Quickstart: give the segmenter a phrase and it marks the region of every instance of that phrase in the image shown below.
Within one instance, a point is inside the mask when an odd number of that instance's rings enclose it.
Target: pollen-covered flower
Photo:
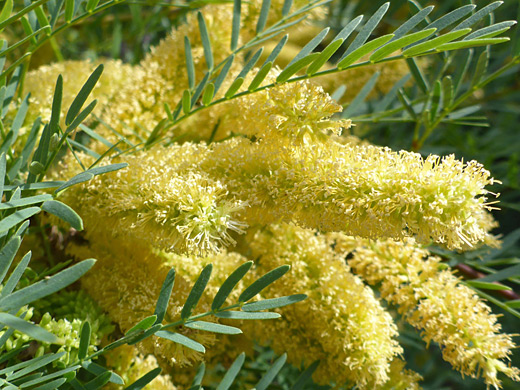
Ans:
[[[309,81],[303,81],[296,83],[284,84],[253,94],[244,97],[228,103],[223,108],[224,114],[219,125],[223,129],[228,128],[236,133],[258,138],[286,138],[302,140],[308,135],[311,140],[325,140],[329,134],[340,135],[343,129],[348,129],[350,125],[350,120],[332,120],[331,116],[341,111],[341,107],[319,86]],[[269,77],[269,82],[273,82],[279,72],[275,70]]]
[[[244,220],[250,225],[292,220],[303,227],[316,228],[322,231],[343,231],[348,234],[371,238],[386,237],[400,238],[413,235],[421,242],[435,241],[449,248],[466,249],[483,242],[493,244],[494,238],[487,232],[495,226],[489,213],[485,186],[494,183],[488,171],[475,161],[464,163],[451,156],[444,157],[432,156],[423,159],[419,154],[404,151],[394,152],[389,149],[368,145],[340,144],[336,142],[294,144],[282,137],[253,142],[243,138],[237,138],[214,145],[201,165],[202,169],[224,182],[233,197],[247,202],[250,207],[244,210]]]
[[[520,381],[520,369],[508,366],[505,362],[515,346],[510,335],[501,333],[496,315],[491,314],[491,309],[469,288],[465,286],[448,270],[439,270],[440,258],[433,256],[426,250],[416,245],[413,241],[397,242],[387,240],[361,244],[355,251],[349,262],[355,272],[371,284],[381,284],[380,291],[383,298],[394,304],[398,305],[399,311],[410,324],[419,329],[424,340],[428,343],[434,341],[441,347],[443,358],[464,375],[475,377],[482,376],[488,386],[500,387],[501,381],[496,377],[500,371],[514,380]]]
[[[236,214],[247,205],[244,201],[229,199],[227,188],[223,183],[210,177],[203,172],[182,171],[182,165],[188,164],[192,156],[187,155],[191,152],[196,152],[198,148],[193,145],[182,150],[176,146],[169,149],[156,148],[149,152],[124,158],[129,165],[128,169],[109,174],[102,175],[83,185],[70,189],[63,194],[62,199],[72,205],[83,216],[86,228],[90,231],[98,230],[113,236],[120,236],[144,241],[156,247],[171,251],[201,254],[218,251],[222,247],[235,244],[235,240],[231,237],[230,232],[242,233],[246,225],[236,218]],[[183,156],[187,156],[187,161],[183,161]],[[105,228],[110,224],[110,232]]]
[[[250,332],[263,343],[268,342],[277,353],[287,352],[289,361],[296,366],[309,365],[317,359],[321,362],[312,378],[319,384],[354,384],[361,389],[372,389],[387,382],[389,378],[390,361],[402,350],[395,339],[397,329],[391,317],[379,303],[372,290],[351,273],[343,258],[334,253],[326,236],[291,225],[271,225],[257,232],[249,241],[252,256],[259,259],[256,273],[260,275],[278,266],[290,263],[291,271],[262,294],[263,298],[271,298],[305,292],[309,296],[305,301],[278,309],[283,316],[280,320],[265,322],[260,327],[256,324],[243,324],[245,333]]]

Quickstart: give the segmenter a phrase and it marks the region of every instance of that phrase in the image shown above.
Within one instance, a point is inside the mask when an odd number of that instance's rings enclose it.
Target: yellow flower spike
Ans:
[[[343,231],[348,234],[371,238],[390,237],[400,239],[414,234],[420,243],[434,241],[452,249],[468,249],[485,242],[492,244],[496,241],[488,232],[495,225],[487,210],[486,185],[493,184],[493,180],[481,164],[471,161],[465,164],[451,156],[444,157],[430,156],[424,159],[419,154],[404,151],[394,152],[389,149],[369,145],[341,144],[332,141],[321,143],[295,143],[282,137],[253,142],[243,138],[237,138],[214,145],[200,168],[225,183],[233,197],[246,201],[250,207],[244,210],[244,220],[250,225],[292,220],[302,227],[316,228],[322,231]]]
[[[156,148],[149,152],[127,157],[124,160],[129,163],[129,168],[115,173],[99,176],[87,183],[64,192],[60,199],[72,205],[83,217],[86,229],[90,231],[101,231],[113,237],[126,237],[130,240],[139,240],[155,247],[180,253],[206,254],[212,252],[218,252],[221,248],[236,243],[229,232],[244,233],[245,224],[237,219],[236,215],[247,205],[243,201],[229,199],[225,185],[203,173],[188,171],[182,172],[182,166],[197,158],[197,151],[205,149],[188,143],[185,147],[173,147],[169,149]]]
[[[441,347],[443,358],[464,375],[477,378],[481,376],[489,387],[501,388],[501,382],[496,376],[501,372],[516,381],[520,381],[520,369],[508,366],[505,362],[515,346],[510,335],[499,333],[500,329],[496,315],[491,314],[491,309],[469,288],[465,286],[448,270],[439,271],[439,258],[430,254],[427,250],[420,247],[413,241],[397,242],[386,240],[371,243],[367,241],[361,242],[349,262],[354,271],[372,285],[381,283],[380,291],[383,298],[390,302],[399,306],[399,311],[410,324],[420,330],[423,338],[427,343],[434,341]]]
[[[364,285],[359,278],[351,274],[342,257],[335,254],[327,237],[295,226],[282,224],[271,226],[257,232],[249,241],[253,257],[259,257],[259,265],[255,271],[260,274],[283,264],[291,264],[291,270],[284,278],[262,293],[263,298],[271,298],[304,292],[309,296],[305,301],[279,309],[283,319],[265,322],[261,326],[247,323],[243,325],[246,334],[250,332],[263,343],[268,342],[277,353],[287,352],[289,362],[296,366],[308,366],[316,360],[322,361],[312,377],[317,384],[354,384],[361,389],[372,389],[387,382],[389,378],[390,362],[401,350],[396,340],[397,330],[390,315],[381,306],[370,288]]]

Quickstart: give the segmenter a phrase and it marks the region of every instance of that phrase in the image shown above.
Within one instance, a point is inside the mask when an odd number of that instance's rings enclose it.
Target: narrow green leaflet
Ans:
[[[42,356],[40,358],[36,358],[28,361],[28,364],[23,366],[24,368],[15,371],[11,374],[6,375],[6,380],[10,381],[28,374],[57,360],[64,356],[66,352],[61,352],[55,354],[53,353]],[[15,367],[16,366],[12,366],[11,369]],[[21,367],[21,365],[17,365]]]
[[[181,334],[162,330],[155,333],[156,336],[167,339],[174,342],[201,353],[205,353],[205,349],[203,345]]]
[[[0,156],[0,205],[2,200],[4,191],[5,178],[6,174],[6,155],[7,154],[3,153]]]
[[[384,16],[386,13],[390,5],[390,2],[386,2],[379,8],[367,22],[359,32],[356,37],[341,58],[340,62],[344,60],[347,56],[358,49],[363,46]]]
[[[0,313],[0,323],[6,325],[26,334],[35,339],[44,342],[50,343],[54,343],[58,342],[58,338],[53,334],[42,328],[34,324],[15,316],[8,313]]]
[[[238,328],[234,327],[211,322],[201,321],[195,321],[193,322],[187,322],[184,326],[188,328],[216,333],[233,335],[236,334],[240,334],[243,332]]]
[[[232,311],[224,311],[213,314],[217,317],[221,318],[241,320],[263,320],[280,318],[282,316],[278,313],[270,312],[254,312]]]
[[[74,15],[75,5],[75,1],[73,0],[65,0],[65,18],[66,22],[70,22],[72,19]]]
[[[143,389],[143,388],[157,377],[161,372],[161,368],[157,367],[144,375],[136,381],[131,384],[127,387],[126,386],[125,390],[139,390]]]
[[[103,71],[104,67],[103,65],[99,65],[93,72],[85,83],[76,97],[72,103],[67,113],[66,118],[65,125],[69,126],[77,116],[94,87],[98,81]]]
[[[96,7],[98,4],[100,0],[88,0],[86,7],[86,10],[89,12],[93,11]]]
[[[38,299],[45,297],[73,283],[86,273],[95,263],[95,259],[87,259],[71,267],[66,269],[47,279],[38,282],[22,289],[16,291],[8,296],[0,298],[0,310],[7,311],[19,308]]]
[[[465,29],[454,31],[447,33],[438,37],[411,47],[403,51],[403,56],[410,57],[418,55],[427,52],[431,50],[437,49],[444,44],[448,42],[452,41],[461,37],[468,34],[472,30],[469,28]]]
[[[58,388],[64,384],[68,380],[65,378],[61,378],[57,379],[42,385],[34,388],[33,390],[53,390]],[[74,370],[68,370],[68,373],[77,369],[77,366],[73,366]],[[22,384],[21,388],[24,388]],[[60,375],[62,374],[61,372]]]
[[[238,283],[245,275],[249,270],[253,264],[253,261],[248,261],[237,268],[224,282],[215,296],[211,306],[211,310],[218,310],[224,303],[231,292],[235,287]]]
[[[507,37],[500,38],[496,38],[474,39],[448,43],[441,45],[434,50],[438,51],[443,51],[458,50],[468,48],[498,44],[507,42],[511,39]]]
[[[293,2],[292,0],[284,0],[284,2],[282,8],[282,16],[284,17],[288,15],[292,6]]]
[[[202,382],[205,372],[206,367],[204,362],[202,362],[197,369],[196,375],[195,376],[192,382],[192,389],[193,387],[194,386],[200,386]]]
[[[110,381],[111,373],[107,371],[107,372],[104,373],[93,379],[84,385],[85,390],[96,390],[100,389]]]
[[[41,211],[40,207],[31,207],[19,210],[5,218],[0,221],[0,233],[6,231]]]
[[[214,63],[211,44],[206,24],[202,13],[198,11],[197,17],[199,28],[201,38],[204,52],[204,56],[206,61],[207,67],[210,71],[213,69]]]
[[[506,305],[512,308],[520,308],[520,299],[518,300],[514,300],[506,302]]]
[[[66,182],[61,185],[54,193],[58,193],[67,188],[74,185],[91,180],[95,176],[97,175],[115,171],[121,169],[125,168],[129,165],[126,163],[115,163],[117,164],[112,164],[101,167],[92,168],[78,174]]]
[[[0,375],[4,375],[5,374],[10,375],[22,369],[38,362],[42,360],[42,359],[46,359],[49,355],[43,355],[45,356],[36,357],[28,361],[24,361],[2,369],[0,369]],[[60,357],[66,352],[62,352]]]
[[[238,43],[239,35],[240,31],[241,9],[241,0],[234,0],[233,16],[232,23],[232,28],[231,41],[230,48],[232,52],[236,50]]]
[[[214,94],[216,94],[220,88],[228,73],[234,60],[235,56],[231,55],[225,63],[222,68],[222,69],[219,74],[215,80],[214,84],[215,86],[215,90]]]
[[[31,252],[29,251],[22,259],[18,264],[15,269],[11,274],[5,285],[0,293],[0,298],[11,294],[14,289],[18,283],[28,265],[31,258]]]
[[[311,75],[315,73],[320,70],[320,69],[332,56],[341,46],[343,43],[343,39],[339,39],[330,43],[321,53],[307,69],[307,75]]]
[[[501,281],[506,279],[520,276],[520,264],[519,264],[503,269],[497,272],[478,279],[478,281],[483,282],[494,282]]]
[[[230,388],[243,365],[245,360],[245,353],[241,353],[235,360],[230,367],[217,387],[216,390],[227,390]]]
[[[518,22],[515,21],[505,21],[482,28],[473,32],[464,38],[463,40],[467,40],[481,38],[490,38],[499,35],[508,30]]]
[[[42,204],[41,209],[51,214],[56,216],[62,220],[70,224],[71,227],[79,231],[83,230],[83,222],[80,216],[69,206],[59,201],[53,200],[49,200]]]
[[[86,357],[88,352],[88,348],[90,344],[91,334],[91,327],[89,321],[85,321],[82,325],[80,333],[80,340],[78,350],[78,357],[81,361],[82,360]]]
[[[0,251],[0,283],[2,283],[16,254],[21,244],[21,238],[18,236],[13,236],[7,243],[7,244],[2,247]],[[4,221],[3,219],[0,223]]]
[[[185,303],[181,312],[181,318],[185,319],[189,317],[200,299],[206,287],[210,277],[213,268],[212,264],[208,264],[202,271],[199,277],[195,283]]]
[[[312,375],[319,365],[320,361],[318,360],[312,363],[309,367],[302,372],[294,384],[291,388],[291,390],[303,390],[305,386],[311,382]]]
[[[155,324],[157,323],[157,317],[154,313],[154,315],[150,316],[147,317],[135,325],[125,333],[125,336],[127,336],[137,332],[142,331],[141,332],[149,328]]]
[[[496,283],[488,282],[484,282],[476,280],[469,280],[465,282],[465,283],[471,287],[488,290],[513,290],[508,286]]]
[[[276,80],[277,83],[282,83],[286,81],[297,72],[313,62],[317,58],[320,56],[320,53],[312,53],[287,66],[278,76]]]
[[[198,85],[191,98],[190,104],[193,108],[198,101],[205,87],[209,80],[211,74],[210,72],[206,72],[206,73],[202,80]]]
[[[288,39],[288,35],[286,33],[271,52],[266,60],[262,66],[262,68],[269,63],[269,62],[274,63],[276,59],[285,45]]]
[[[207,85],[207,86],[204,90],[204,92],[202,98],[202,104],[206,106],[210,104],[214,96],[215,90],[215,85],[212,83],[211,83]]]
[[[174,285],[175,277],[176,272],[174,268],[171,268],[168,273],[162,285],[161,289],[156,305],[154,313],[157,319],[153,322],[160,324],[163,320],[166,313],[169,301],[172,291]]]
[[[234,81],[226,92],[225,94],[225,98],[228,99],[232,97],[238,90],[242,85],[244,81],[244,78],[238,78],[234,80]]]
[[[0,23],[4,22],[6,20],[10,17],[13,10],[13,0],[6,0],[4,4],[0,13]]]
[[[271,69],[273,64],[272,62],[268,62],[260,69],[253,79],[248,87],[248,91],[253,91],[257,89],[268,74]]]
[[[192,53],[191,45],[188,37],[184,36],[184,44],[186,64],[188,80],[189,88],[191,90],[194,88],[195,84],[195,70]]]
[[[489,14],[502,5],[504,1],[496,1],[482,8],[476,12],[468,18],[455,27],[453,30],[458,30],[470,27],[472,26]]]
[[[371,41],[365,44],[357,49],[353,51],[348,55],[343,58],[337,65],[338,69],[344,69],[353,64],[360,59],[371,52],[377,49],[383,45],[391,40],[395,36],[392,34],[387,34]]]
[[[38,195],[22,198],[14,201],[10,201],[2,203],[0,203],[0,210],[10,209],[30,205],[36,204],[51,200],[54,198],[49,194],[41,194],[43,195]]]
[[[422,21],[425,20],[434,8],[434,6],[428,6],[418,12],[409,19],[394,31],[394,37],[391,42],[399,39],[404,36]]]
[[[473,86],[477,85],[485,74],[487,70],[489,62],[490,53],[489,50],[484,50],[480,55],[478,59],[475,71],[473,77],[471,81],[471,85]]]
[[[368,80],[355,97],[343,112],[342,115],[343,118],[348,118],[352,116],[356,112],[357,108],[361,105],[375,86],[380,74],[379,70]]]
[[[264,310],[268,310],[278,308],[285,306],[305,300],[308,296],[304,294],[297,294],[294,295],[264,300],[245,304],[242,308],[242,310],[248,312],[252,312]]]
[[[257,390],[266,390],[275,378],[285,363],[287,358],[287,354],[283,354],[282,356],[278,358],[270,368],[264,375],[257,384],[254,388]]]
[[[263,0],[259,16],[256,27],[256,33],[258,34],[264,30],[267,20],[267,16],[268,18],[270,8],[271,0]]]
[[[13,144],[18,137],[19,131],[23,124],[29,107],[29,102],[30,94],[27,94],[20,105],[11,125],[11,131],[13,135],[9,142],[10,146]]]
[[[270,271],[255,281],[248,287],[245,289],[239,297],[239,302],[246,302],[252,298],[268,286],[273,283],[280,278],[289,271],[290,267],[289,265],[284,265]]]
[[[81,366],[87,370],[88,371],[96,375],[98,375],[102,374],[106,372],[110,372],[111,374],[109,381],[109,382],[122,385],[124,384],[124,381],[120,376],[115,373],[108,370],[104,367],[92,362],[92,361],[88,360],[81,362]]]
[[[447,27],[456,22],[471,12],[476,8],[477,5],[469,4],[460,7],[452,11],[436,20],[427,26],[426,28],[437,28],[438,31],[440,31]]]
[[[321,43],[328,33],[330,29],[326,28],[319,33],[309,42],[303,47],[300,51],[289,63],[286,67],[286,69],[290,67],[294,64],[311,54],[314,49]]]
[[[184,90],[181,102],[182,102],[182,109],[185,114],[187,114],[190,112],[191,108],[191,95],[190,90],[186,89],[187,90]]]
[[[437,31],[433,28],[406,35],[396,40],[390,42],[374,52],[369,58],[371,62],[377,62],[385,58],[389,55],[402,48],[432,35]]]

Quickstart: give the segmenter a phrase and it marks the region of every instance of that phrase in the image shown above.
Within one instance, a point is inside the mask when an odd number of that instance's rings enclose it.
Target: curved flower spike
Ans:
[[[399,311],[410,324],[420,330],[423,338],[428,343],[435,341],[442,349],[443,358],[464,375],[475,377],[482,376],[488,386],[501,387],[501,381],[496,377],[500,371],[515,381],[520,381],[520,370],[507,365],[504,361],[511,353],[511,349],[515,347],[510,335],[501,333],[496,315],[491,314],[491,309],[469,288],[465,286],[448,270],[440,271],[439,263],[440,259],[417,245],[411,240],[404,242],[386,241],[359,243],[348,263],[354,271],[372,285],[381,283],[380,291],[383,298],[390,302],[399,306]]]

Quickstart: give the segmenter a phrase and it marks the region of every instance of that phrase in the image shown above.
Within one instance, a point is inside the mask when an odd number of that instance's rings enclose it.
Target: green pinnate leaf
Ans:
[[[289,265],[283,265],[272,270],[267,273],[255,281],[248,287],[245,289],[239,297],[239,302],[246,302],[248,301],[268,286],[276,281],[289,271],[290,267]]]

